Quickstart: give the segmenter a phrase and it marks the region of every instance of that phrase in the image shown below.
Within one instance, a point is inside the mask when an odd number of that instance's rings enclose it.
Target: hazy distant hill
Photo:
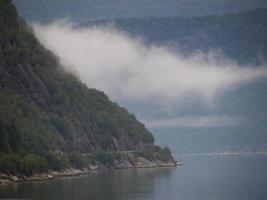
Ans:
[[[159,18],[153,17],[144,18],[122,19],[99,21],[95,23],[112,23],[134,36],[138,35],[143,37],[148,43],[154,43],[163,45],[167,45],[183,53],[191,53],[200,50],[203,52],[207,52],[211,50],[220,50],[227,56],[243,64],[254,63],[260,64],[267,60],[267,9],[263,8],[237,14],[231,14],[219,16],[207,16],[190,18],[170,17],[163,17]]]
[[[98,21],[88,24],[101,24],[110,23],[124,30],[134,36],[140,35],[147,43],[152,44],[166,45],[175,50],[187,55],[198,51],[205,52],[216,50],[238,63],[242,66],[251,65],[259,66],[266,65],[267,55],[267,9],[257,9],[252,11],[235,14],[230,14],[219,16],[208,16],[188,18],[172,17],[156,18],[158,17],[126,19],[106,20]],[[220,152],[229,150],[232,151],[267,151],[267,129],[266,125],[267,113],[267,98],[266,91],[267,83],[263,80],[246,87],[226,93],[219,98],[216,103],[216,110],[211,113],[216,114],[240,115],[248,119],[247,123],[239,127],[195,128],[185,128],[153,129],[153,132],[159,144],[169,144],[175,152]],[[200,115],[207,115],[207,110],[202,105],[198,105],[193,107],[176,107],[176,116],[180,116],[193,114]],[[145,118],[144,116],[151,118],[164,118],[165,116],[153,111],[145,106],[141,107],[144,111],[140,109],[140,105],[127,105],[131,110],[136,112],[140,117]]]
[[[257,8],[267,7],[267,2],[264,0],[215,0],[217,1],[211,0],[96,0],[44,0],[14,0],[14,1],[23,17],[24,17],[28,20],[41,21],[49,21],[60,18],[67,17],[77,22],[88,22],[88,20],[102,19],[121,18],[146,17],[153,16],[157,17],[172,16],[178,16],[187,17],[217,14],[235,13],[250,10]]]

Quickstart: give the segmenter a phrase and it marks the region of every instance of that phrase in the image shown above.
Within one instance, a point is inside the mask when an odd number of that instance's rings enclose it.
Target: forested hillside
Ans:
[[[105,151],[106,152],[110,151],[143,150],[152,147],[154,140],[152,135],[141,123],[137,121],[134,115],[128,113],[126,109],[122,108],[115,103],[111,102],[103,92],[93,89],[88,89],[86,85],[81,83],[75,76],[64,71],[55,56],[41,45],[34,36],[31,29],[23,20],[19,18],[16,10],[10,0],[1,0],[0,3],[0,155],[1,153],[0,165],[8,162],[12,162],[18,158],[13,156],[9,159],[3,160],[5,154],[15,154],[24,159],[28,155],[36,155],[41,156],[38,160],[42,163],[42,156],[46,156],[47,152],[66,152],[71,153],[75,152],[84,153]],[[36,157],[29,156],[29,160],[36,160]]]

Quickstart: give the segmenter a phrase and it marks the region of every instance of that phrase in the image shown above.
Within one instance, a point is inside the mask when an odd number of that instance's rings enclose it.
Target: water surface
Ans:
[[[179,158],[183,160],[184,165],[177,168],[158,168],[108,171],[95,173],[84,176],[71,178],[64,178],[50,181],[23,183],[0,187],[0,198],[25,198],[47,200],[57,200],[61,199],[68,200],[160,200],[256,200],[262,200],[267,199],[267,192],[266,188],[267,184],[267,156],[255,155],[238,155],[230,156],[219,155],[215,156],[180,156]]]

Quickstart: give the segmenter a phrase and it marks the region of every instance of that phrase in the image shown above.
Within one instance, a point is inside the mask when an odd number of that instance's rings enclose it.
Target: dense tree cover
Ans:
[[[100,151],[102,152],[98,152],[96,155],[96,159],[100,162],[105,165],[112,166],[116,159],[116,158],[115,154],[108,152]]]
[[[74,76],[64,71],[59,65],[56,57],[42,46],[33,35],[31,29],[18,16],[16,10],[9,0],[0,1],[0,68],[1,72],[0,81],[0,132],[1,144],[0,148],[1,152],[26,154],[33,153],[40,155],[50,150],[89,152],[100,150],[120,150],[135,149],[154,142],[152,134],[145,129],[144,125],[138,122],[134,116],[129,114],[126,109],[120,107],[115,103],[111,102],[104,93],[93,89],[89,89]]]
[[[31,29],[18,15],[10,0],[0,0],[0,7],[0,131],[0,171],[11,174],[22,173],[26,175],[30,175],[50,170],[60,170],[72,167],[81,169],[97,162],[110,166],[114,161],[120,159],[119,155],[110,152],[137,149],[144,149],[153,147],[154,139],[151,133],[131,114],[124,108],[119,107],[116,103],[110,101],[104,93],[94,89],[89,89],[74,76],[64,71],[54,55],[43,47],[34,36]],[[89,152],[98,152],[91,154],[81,154]]]
[[[162,148],[158,146],[154,146],[154,147],[150,149],[146,149],[141,151],[134,152],[134,155],[145,158],[148,160],[152,161],[155,160],[159,160],[165,162],[167,162],[173,160],[170,149],[167,147]]]
[[[173,161],[173,159],[170,151],[167,147],[163,148],[156,146],[152,147],[154,148],[131,152],[117,152],[101,151],[93,153],[87,154],[83,154],[75,152],[70,153],[54,152],[49,152],[43,155],[29,154],[25,155],[25,156],[13,154],[0,154],[0,172],[8,174],[15,175],[22,174],[27,176],[45,172],[48,172],[49,170],[60,171],[71,168],[82,169],[87,168],[91,165],[101,165],[110,168],[114,168],[117,162],[129,160],[129,155],[134,159],[141,157],[153,162],[157,160],[159,161],[166,162]]]
[[[50,169],[57,171],[59,171],[63,169],[68,168],[71,166],[71,159],[69,159],[68,155],[64,154],[60,155],[60,154],[51,153],[51,152],[47,154],[44,157],[46,160]]]
[[[30,175],[47,171],[49,167],[48,163],[47,162],[43,157],[32,154],[30,154],[22,158],[20,156],[12,154],[5,154],[0,157],[0,171],[5,173],[8,174],[16,174],[21,173],[26,175]]]
[[[25,156],[21,156],[13,154],[2,154],[0,158],[0,171],[7,174],[12,174],[16,175],[17,174],[32,175],[44,172],[51,170],[60,171],[72,167],[79,169],[87,168],[91,164],[95,164],[96,162],[91,160],[88,156],[84,156],[78,153],[74,153],[58,154],[51,152],[43,156],[39,156],[34,154],[29,154]]]

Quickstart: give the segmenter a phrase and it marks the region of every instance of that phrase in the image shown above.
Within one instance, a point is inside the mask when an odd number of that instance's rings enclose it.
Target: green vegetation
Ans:
[[[155,146],[151,149],[143,150],[132,152],[113,152],[101,151],[93,153],[87,154],[83,154],[75,152],[73,153],[55,153],[50,152],[41,156],[34,154],[23,155],[9,154],[0,154],[0,172],[16,175],[20,174],[28,175],[27,176],[49,171],[47,170],[61,171],[70,167],[78,169],[82,169],[87,168],[91,165],[102,165],[108,167],[114,167],[115,163],[124,160],[128,160],[128,154],[132,154],[138,157],[142,157],[150,161],[154,161],[157,160],[165,162],[172,161],[173,159],[170,151],[167,147],[163,148]]]
[[[44,172],[51,170],[60,171],[72,167],[77,169],[81,169],[86,168],[90,165],[96,165],[97,163],[96,159],[99,155],[85,155],[78,153],[54,153],[50,152],[50,153],[40,156],[33,154],[29,154],[25,156],[12,154],[0,154],[0,172],[8,174],[13,174],[13,175],[17,174],[32,175]],[[102,160],[99,162],[107,165],[108,161]],[[110,153],[105,152],[109,155]]]
[[[114,162],[116,159],[116,158],[114,154],[114,153],[107,152],[101,151],[102,152],[98,152],[96,155],[96,159],[101,163],[108,166],[112,166]]]
[[[15,8],[9,0],[0,1],[0,69],[1,73],[0,80],[0,152],[7,153],[31,154],[42,155],[49,151],[78,152],[109,151],[134,149],[145,144],[153,144],[154,140],[152,134],[136,119],[134,115],[129,114],[127,110],[110,101],[104,93],[94,89],[89,89],[74,76],[64,71],[53,54],[44,48],[37,40],[32,33],[31,28],[23,20],[19,18]],[[116,146],[113,144],[116,140]]]
[[[75,152],[76,153],[71,153],[68,157],[71,164],[71,166],[73,166],[75,168],[80,169],[84,168],[89,165],[87,158],[84,156],[80,154]]]
[[[28,175],[36,174],[37,173],[41,173],[47,171],[48,167],[48,163],[47,162],[43,157],[32,154],[25,156],[23,160],[22,161],[22,170],[23,174]]]
[[[56,171],[59,171],[63,169],[69,168],[71,165],[68,155],[63,154],[61,155],[59,154],[49,153],[45,155],[45,158],[48,164],[48,168]]]
[[[142,157],[146,159],[151,161],[155,160],[159,160],[165,162],[172,161],[173,159],[170,149],[167,147],[162,148],[158,146],[155,146],[151,149],[150,149],[134,152],[134,156],[135,155],[139,157]]]
[[[10,0],[0,0],[0,7],[0,131],[0,171],[9,174],[21,173],[26,175],[30,175],[44,172],[48,170],[55,170],[59,171],[71,167],[81,169],[93,164],[100,163],[107,166],[112,166],[115,160],[121,159],[122,155],[109,152],[130,150],[153,146],[154,139],[151,133],[131,114],[125,109],[110,101],[104,93],[94,89],[90,89],[71,74],[65,72],[54,55],[43,47],[34,36],[31,29],[23,20],[19,18],[16,10]]]
[[[19,156],[10,154],[6,154],[8,155],[1,155],[0,160],[0,171],[7,174],[15,174],[21,172],[22,172],[23,168],[22,164],[22,160]]]
[[[27,155],[23,158],[17,155],[11,154],[5,154],[7,155],[2,155],[0,158],[0,171],[7,174],[16,174],[21,173],[27,175],[31,175],[47,171],[49,167],[47,162],[43,157],[32,154]]]
[[[34,154],[30,154],[25,156],[21,156],[12,154],[5,154],[1,155],[0,160],[0,172],[16,175],[17,174],[32,175],[44,172],[51,170],[60,171],[72,167],[78,169],[82,169],[87,167],[91,164],[96,164],[96,159],[92,156],[83,155],[78,153],[67,153],[63,154],[49,153],[43,156],[39,156]]]

